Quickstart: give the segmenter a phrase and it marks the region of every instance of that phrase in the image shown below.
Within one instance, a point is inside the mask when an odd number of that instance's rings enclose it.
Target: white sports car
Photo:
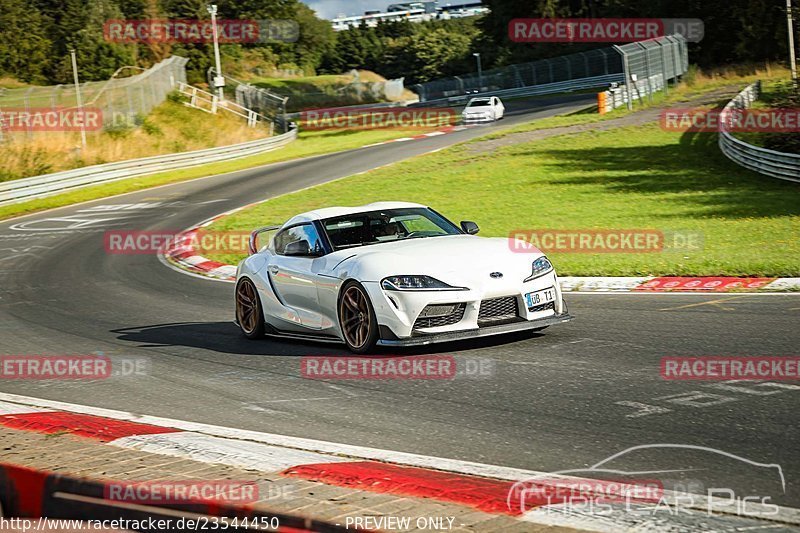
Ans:
[[[253,339],[268,335],[346,343],[354,353],[367,353],[377,345],[408,346],[527,330],[538,330],[570,319],[551,261],[533,247],[522,253],[513,250],[506,238],[477,238],[478,226],[466,220],[458,226],[430,208],[418,204],[401,202],[381,202],[358,207],[331,207],[297,215],[281,226],[256,229],[250,237],[250,255],[238,265],[236,289],[236,321],[246,337]],[[258,234],[277,230],[267,246],[257,249]]]
[[[502,119],[504,116],[505,107],[500,98],[493,96],[489,97],[477,97],[470,99],[462,113],[462,117],[465,124],[480,122],[490,122]]]

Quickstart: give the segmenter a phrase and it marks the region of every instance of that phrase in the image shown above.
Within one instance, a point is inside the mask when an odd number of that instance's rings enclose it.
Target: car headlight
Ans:
[[[523,281],[526,282],[542,276],[554,270],[550,261],[544,256],[542,256],[533,261],[532,266],[532,274]]]
[[[429,276],[421,275],[399,275],[397,276],[390,276],[382,280],[381,285],[385,290],[454,290],[468,290],[461,287],[454,287]]]

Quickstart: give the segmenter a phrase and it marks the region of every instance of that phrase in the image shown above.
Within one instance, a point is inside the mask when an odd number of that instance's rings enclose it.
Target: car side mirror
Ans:
[[[475,222],[471,221],[461,221],[460,225],[462,230],[466,233],[472,235],[479,233],[479,227]]]
[[[307,240],[303,239],[293,242],[289,243],[286,247],[284,251],[284,255],[289,256],[312,256],[317,255],[311,251],[310,243]]]

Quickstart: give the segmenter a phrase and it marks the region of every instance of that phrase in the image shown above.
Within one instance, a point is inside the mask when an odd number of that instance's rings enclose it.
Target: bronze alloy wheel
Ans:
[[[339,305],[339,313],[343,336],[349,348],[356,353],[364,353],[372,348],[376,343],[378,330],[374,312],[363,288],[357,282],[351,282],[344,287]]]
[[[264,328],[262,314],[256,288],[251,280],[247,278],[242,278],[239,282],[236,289],[236,315],[237,321],[244,334],[249,338],[256,338],[262,336]]]

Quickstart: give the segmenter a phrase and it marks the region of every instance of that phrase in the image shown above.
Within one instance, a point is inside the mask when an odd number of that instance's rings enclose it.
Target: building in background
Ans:
[[[389,21],[408,20],[412,22],[418,22],[430,20],[467,17],[479,15],[488,12],[488,8],[484,7],[480,1],[475,1],[466,3],[438,5],[436,0],[429,1],[403,2],[388,5],[386,12],[374,11],[368,11],[361,15],[347,17],[343,16],[332,19],[333,30],[339,31],[358,26],[364,23],[369,26],[376,26],[379,21]]]

